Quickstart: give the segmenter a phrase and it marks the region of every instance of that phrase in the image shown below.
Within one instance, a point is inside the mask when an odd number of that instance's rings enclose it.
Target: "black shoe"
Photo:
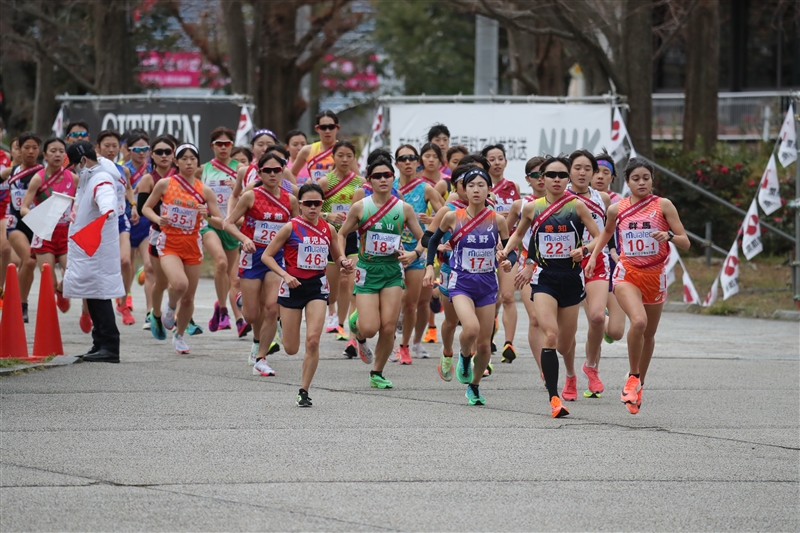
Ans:
[[[29,323],[28,312],[28,303],[22,303],[22,309],[23,321],[25,324]]]
[[[120,359],[119,354],[110,351],[106,349],[101,349],[96,352],[88,354],[83,356],[83,362],[98,362],[115,363],[119,363]]]
[[[100,351],[100,348],[93,346],[92,347],[88,352],[75,356],[77,357],[85,357],[91,355],[93,355]]]
[[[267,356],[276,353],[280,351],[280,345],[276,342],[273,341],[268,350]]]
[[[312,405],[311,399],[308,397],[308,393],[305,389],[300,389],[296,399],[296,402],[299,407],[311,407]]]
[[[506,342],[503,349],[501,362],[511,364],[516,357],[516,353],[511,343]]]

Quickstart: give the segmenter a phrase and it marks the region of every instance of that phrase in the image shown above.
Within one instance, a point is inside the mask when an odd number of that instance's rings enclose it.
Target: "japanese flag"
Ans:
[[[669,244],[670,250],[670,254],[665,268],[667,272],[667,288],[676,280],[674,271],[676,263],[677,265],[680,261],[680,256],[677,249],[674,244],[670,242]]]
[[[776,163],[774,153],[771,157],[762,177],[759,187],[758,198],[758,202],[765,214],[769,215],[781,207],[781,199],[779,189],[779,183]]]
[[[778,158],[784,168],[797,160],[797,144],[793,105],[793,103],[791,103],[786,116],[779,133],[780,146],[778,152]]]
[[[742,226],[742,250],[747,260],[750,260],[764,250],[760,239],[761,231],[756,199],[754,199],[747,213]]]
[[[619,108],[615,106],[613,116],[611,134],[611,142],[609,146],[609,151],[615,162],[619,162],[623,160],[627,157],[632,158],[637,155],[624,122]],[[627,139],[628,148],[624,144]]]
[[[699,304],[700,302],[698,294],[685,266],[681,259],[679,257],[679,263],[683,272],[682,276],[683,292],[683,302],[691,304]]]
[[[372,127],[370,139],[364,147],[358,161],[358,166],[362,171],[366,171],[367,165],[368,154],[375,149],[383,146],[383,134],[385,130],[385,119],[382,105],[379,106],[376,112]]]
[[[708,307],[714,304],[718,297],[719,286],[719,282],[720,276],[718,275],[715,279],[709,292],[703,304],[704,307]]]
[[[52,126],[52,132],[54,136],[58,138],[63,138],[64,134],[64,105],[62,105]]]
[[[248,138],[253,129],[253,125],[249,111],[246,105],[243,105],[240,114],[240,119],[236,134],[236,140],[235,142],[236,146],[247,146],[250,144]]]
[[[723,264],[719,277],[723,292],[723,301],[739,292],[738,280],[739,276],[738,240],[737,236]]]

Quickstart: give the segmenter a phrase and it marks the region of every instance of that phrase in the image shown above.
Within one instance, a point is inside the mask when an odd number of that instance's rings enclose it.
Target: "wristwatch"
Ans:
[[[673,231],[672,230],[668,230],[668,241],[672,241],[675,235]]]
[[[589,253],[588,247],[584,246],[582,249],[582,253],[584,257],[586,257],[590,255],[590,251]]]
[[[526,261],[526,265],[533,265],[537,262],[532,258],[528,258]]]

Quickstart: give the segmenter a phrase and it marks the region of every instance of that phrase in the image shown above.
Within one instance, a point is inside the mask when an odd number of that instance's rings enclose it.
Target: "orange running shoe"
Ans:
[[[132,312],[135,309],[133,308],[132,295],[130,294],[129,293],[126,297],[125,303],[128,309]]]
[[[577,398],[577,376],[566,376],[565,383],[561,395],[564,401],[575,401]]]
[[[412,365],[412,359],[410,353],[409,346],[400,346],[397,351],[398,356],[400,365]]]
[[[87,312],[82,312],[79,320],[79,324],[81,331],[87,334],[91,332],[93,324],[90,314]]]
[[[640,379],[635,376],[628,374],[626,383],[621,394],[621,401],[625,403],[636,403],[638,399],[638,393],[641,388]]]
[[[122,307],[121,309],[122,323],[125,325],[131,325],[135,324],[135,319],[132,314],[130,309],[127,307]]]
[[[585,362],[582,367],[582,371],[588,380],[588,388],[589,396],[584,392],[584,397],[599,397],[602,392],[604,392],[604,386],[599,377],[599,372],[597,368],[588,367]]]
[[[427,343],[437,343],[437,329],[434,325],[434,327],[428,327],[426,332],[423,338],[422,342]]]
[[[625,404],[630,414],[638,414],[641,406],[642,399],[642,395],[643,387],[640,387],[637,395],[637,399],[636,403],[627,403]]]
[[[569,415],[569,411],[562,405],[561,399],[557,396],[553,396],[550,401],[551,409],[553,418],[558,418],[563,417]]]

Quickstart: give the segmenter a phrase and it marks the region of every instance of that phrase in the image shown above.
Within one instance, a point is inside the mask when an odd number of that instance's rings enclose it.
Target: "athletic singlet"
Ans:
[[[585,228],[576,211],[577,199],[573,199],[564,205],[557,211],[541,222],[536,231],[532,233],[529,248],[534,250],[534,257],[540,267],[567,270],[581,268],[580,262],[574,262],[570,256],[570,252],[583,246],[582,237]],[[535,208],[533,216],[534,224],[537,218],[550,206],[545,196],[534,201]]]
[[[490,209],[488,215],[460,238],[453,248],[450,263],[451,269],[456,272],[467,272],[471,274],[495,273],[495,257],[499,236],[496,221],[497,213]],[[472,222],[473,218],[468,215],[466,208],[454,211],[456,219],[453,231],[456,235],[462,228]],[[488,208],[484,207],[481,213]]]
[[[523,237],[521,242],[523,251],[521,255],[525,260],[520,262],[526,261],[528,257],[529,251],[529,246],[532,235],[532,224],[528,229]],[[532,194],[522,199],[522,204],[520,210],[520,219],[525,206],[525,205],[536,200],[536,196]]]
[[[10,196],[9,212],[7,214],[7,230],[15,229],[22,218],[20,211],[26,193],[30,182],[35,173],[43,169],[43,165],[36,165],[33,167],[29,167],[22,171],[20,166],[14,167],[9,178],[5,183],[7,184]],[[19,179],[18,175],[24,175]]]
[[[170,235],[196,235],[204,221],[199,215],[198,210],[199,206],[196,199],[180,185],[177,178],[169,178],[169,182],[161,200],[161,216],[170,220],[170,224],[161,227],[161,232]],[[196,178],[192,186],[199,196],[203,196],[203,183]]]
[[[131,161],[127,161],[124,165],[129,171],[131,176],[130,179],[131,187],[135,190],[143,177],[148,173],[151,173],[150,163],[151,162],[147,161],[137,170]]]
[[[126,195],[128,183],[128,179],[125,174],[124,167],[116,163],[112,163],[116,166],[119,175],[115,181],[115,190],[117,198],[117,213],[119,217],[126,213],[127,209],[127,200]]]
[[[641,270],[661,270],[669,258],[670,250],[668,242],[658,242],[650,235],[654,231],[668,231],[670,228],[661,210],[660,197],[651,194],[652,200],[644,199],[639,202],[648,201],[646,206],[627,215],[625,212],[631,208],[631,197],[620,199],[617,221],[617,225],[620,247],[620,260],[631,266]],[[634,208],[639,204],[633,204]]]
[[[49,176],[45,176],[45,169],[36,174],[41,177],[42,183],[35,197],[35,202],[37,206],[52,196],[53,192],[58,192],[75,198],[75,192],[74,175],[68,170],[64,170],[59,182],[50,184],[45,188],[43,188],[47,183]],[[62,213],[57,225],[65,225],[69,224],[72,210],[71,206]]]
[[[398,177],[394,183],[393,189],[398,189],[402,194],[405,202],[409,203],[417,214],[426,214],[428,207],[427,201],[425,199],[426,181],[414,179],[405,186],[401,185]],[[415,244],[417,241],[406,227],[401,235],[401,243],[411,243]],[[423,232],[426,230],[426,225],[419,222]],[[419,182],[415,185],[412,185],[415,181]]]
[[[328,190],[321,209],[321,213],[348,213],[352,204],[355,191],[361,184],[359,177],[353,172],[349,173],[350,178],[346,185],[332,195],[328,196],[340,183],[340,178],[332,171],[326,175],[328,182]],[[341,224],[334,224],[337,231]]]
[[[520,197],[515,184],[507,179],[503,178],[500,182],[492,187],[491,192],[493,193],[496,200],[496,212],[501,213],[508,212],[510,209],[513,202],[520,199]]]
[[[296,182],[298,187],[311,180],[310,175],[307,167],[302,167],[300,171],[296,177]],[[291,169],[293,165],[293,162],[290,158],[287,163],[287,168]]]
[[[0,183],[0,208],[2,208],[4,204],[7,204],[10,200],[8,184],[7,180]],[[11,166],[11,162],[8,156],[4,150],[0,150],[0,171]]]
[[[622,198],[619,194],[613,191],[610,190],[606,192],[609,195],[610,199],[610,204],[613,204],[619,202]]]
[[[255,198],[253,206],[246,211],[244,217],[244,222],[241,228],[241,233],[252,240],[257,247],[264,248],[269,245],[277,233],[291,218],[291,204],[290,195],[285,191],[281,189],[277,198],[262,187],[258,187],[253,190]]]
[[[322,149],[321,142],[318,141],[312,144],[306,165],[309,173],[311,182],[316,183],[327,174],[334,167],[334,160],[332,152],[324,151]],[[324,152],[328,152],[325,157],[317,157]]]
[[[314,226],[308,221],[299,217],[291,218],[292,231],[283,248],[284,253],[285,269],[287,273],[297,278],[308,279],[324,274],[328,263],[328,255],[332,238],[332,234],[328,223],[319,218]]]
[[[371,196],[374,194],[374,190],[368,182],[364,182],[360,187],[364,190],[365,194],[364,197],[366,198]],[[391,192],[392,195],[400,200],[403,200],[398,190],[393,186]]]
[[[387,213],[360,235],[359,250],[359,261],[376,264],[377,263],[396,263],[399,261],[396,251],[402,250],[401,241],[401,235],[404,229],[405,221],[402,201],[397,201]],[[359,228],[371,217],[379,211],[374,201],[374,196],[362,200],[363,212],[359,224]]]
[[[571,187],[568,186],[567,194],[573,194],[579,201],[583,201],[589,209],[591,215],[597,227],[598,231],[604,230],[606,219],[606,208],[600,193],[594,189],[589,188],[589,197],[572,192]],[[587,228],[584,228],[583,241],[587,244],[591,242],[592,238]],[[607,248],[604,248],[603,253],[607,253]]]
[[[232,159],[225,165],[215,159],[205,164],[204,163],[201,178],[202,182],[210,188],[215,194],[220,211],[224,214],[227,212],[227,207],[228,201],[233,190],[232,186],[227,185],[227,181],[235,182],[237,175],[238,160]],[[214,166],[214,160],[220,165],[228,170],[221,169]]]
[[[438,251],[437,253],[440,264],[440,269],[446,272],[450,271],[451,269],[449,262],[451,256],[451,252],[444,252]],[[444,205],[451,211],[455,211],[458,209],[466,208],[467,204],[462,201],[457,197],[455,197]],[[447,243],[452,235],[452,230],[447,230],[443,235],[440,243]]]
[[[175,173],[175,168],[171,166],[166,176],[162,177],[155,166],[150,170],[150,174],[153,179],[153,187],[162,179],[170,177]],[[162,199],[158,201],[152,210],[157,213],[160,213],[163,204]],[[151,228],[160,233],[160,228],[158,224],[150,222]]]

